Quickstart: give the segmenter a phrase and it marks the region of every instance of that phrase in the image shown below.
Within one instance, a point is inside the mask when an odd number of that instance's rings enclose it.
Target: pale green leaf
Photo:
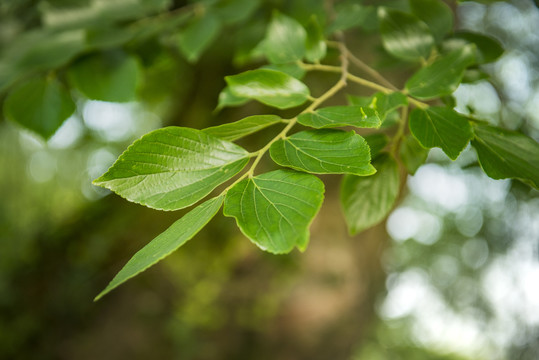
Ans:
[[[278,170],[243,180],[230,189],[227,193],[223,212],[227,216],[234,217],[240,230],[254,243],[263,250],[277,254],[290,252],[295,246],[302,251],[306,249],[309,238],[309,227],[313,219],[318,212],[323,201],[324,185],[316,176],[291,170]]]
[[[206,12],[204,15],[193,20],[188,26],[181,30],[178,36],[178,43],[180,49],[189,62],[195,62],[200,57],[204,50],[209,47],[221,29],[221,24],[218,17],[211,12]]]
[[[40,135],[46,139],[50,138],[69,116],[71,116],[75,110],[75,105],[68,91],[55,79],[36,78],[21,84],[17,87],[9,94],[4,103],[4,113],[7,118]]]
[[[466,146],[473,136],[471,126],[467,117],[459,114],[450,108],[444,107],[430,107],[424,110],[420,109],[415,109],[410,113],[409,127],[412,134],[418,140],[420,144],[426,148],[439,147],[454,161]]]
[[[476,150],[481,167],[489,177],[496,179],[513,178],[519,179],[529,184],[539,190],[539,144],[529,137],[517,132],[509,131],[494,127],[485,125],[476,125],[474,129],[475,136],[471,143]]]
[[[266,56],[271,63],[285,63],[294,62],[302,59],[305,53],[307,35],[305,30],[301,24],[294,19],[275,11],[267,30],[266,36],[263,42],[263,50]]]
[[[124,53],[114,51],[93,55],[79,60],[70,66],[68,74],[71,82],[80,92],[90,99],[115,102],[126,102],[135,100],[136,96],[136,90],[141,76],[139,66],[137,59]]]
[[[242,74],[224,77],[232,94],[237,97],[253,99],[257,100],[267,105],[281,109],[289,108],[301,105],[309,98],[310,94],[309,90],[305,84],[291,76],[278,71],[266,69],[258,69],[240,73]]]
[[[319,61],[325,57],[327,48],[323,32],[318,22],[316,17],[313,15],[307,25],[306,30],[307,34],[306,41],[306,46],[305,57],[308,61],[313,62]]]
[[[217,111],[225,107],[234,106],[239,106],[243,105],[249,101],[250,99],[234,95],[230,90],[230,89],[227,85],[220,93],[218,99],[218,105],[215,110]]]
[[[410,6],[413,13],[415,15],[421,20],[427,24],[436,40],[439,41],[453,29],[453,14],[451,10],[443,1],[437,0],[409,0]]]
[[[261,69],[267,69],[279,71],[287,74],[295,78],[300,80],[305,76],[306,72],[304,68],[300,66],[296,63],[288,63],[284,64],[268,64],[261,67]]]
[[[218,186],[238,173],[248,162],[248,152],[242,148],[230,142],[206,134],[199,130],[177,127],[167,127],[150,132],[135,142],[123,153],[106,173],[94,181],[95,184],[109,189],[130,201],[142,204],[152,208],[163,210],[177,210],[191,205],[203,198]]]
[[[406,83],[406,88],[410,95],[420,99],[429,99],[453,93],[460,83],[465,69],[475,61],[474,56],[474,47],[469,45],[453,51],[441,57],[431,64],[421,69],[412,76]]]
[[[401,143],[400,148],[400,157],[409,174],[414,175],[418,168],[425,163],[429,152],[429,150],[425,148],[412,136],[405,136]]]
[[[169,255],[195,236],[215,215],[220,208],[223,202],[224,196],[220,196],[209,200],[196,207],[174,223],[166,230],[155,238],[132,257],[113,279],[109,284],[95,299],[96,301],[123,283],[149,268]]]
[[[380,31],[384,48],[391,54],[396,57],[404,60],[413,61],[428,58],[434,46],[434,38],[427,25],[423,22],[413,15],[396,10],[380,7],[378,10],[378,16],[380,23]]]
[[[298,117],[298,122],[303,125],[315,128],[327,128],[348,126],[352,126],[360,128],[378,128],[381,124],[381,120],[377,111],[369,107],[353,106],[332,106],[319,109],[315,111],[302,114]]]
[[[318,130],[302,131],[284,139],[279,140],[270,146],[270,155],[277,164],[298,170],[313,173],[346,173],[364,176],[374,174],[375,170],[370,163],[371,158],[369,146],[361,136],[352,131],[348,132],[337,130],[324,129]]]
[[[351,175],[345,175],[341,187],[341,202],[350,234],[354,235],[381,222],[389,213],[393,207],[397,198],[399,191],[399,176],[398,167],[396,161],[388,155],[382,155],[372,163],[377,170],[376,174],[366,177],[362,177]]]
[[[370,25],[371,21],[376,18],[376,11],[374,7],[361,5],[353,2],[349,3],[339,4],[335,5],[335,17],[326,32],[330,34],[337,31],[343,31],[355,27],[365,27],[366,24]]]
[[[255,115],[244,118],[238,121],[204,129],[202,131],[207,134],[220,138],[224,140],[233,141],[251,134],[270,126],[282,122],[281,117],[274,115]]]

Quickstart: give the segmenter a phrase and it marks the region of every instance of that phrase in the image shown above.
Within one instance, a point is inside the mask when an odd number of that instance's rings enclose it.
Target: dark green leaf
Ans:
[[[380,7],[378,10],[378,17],[380,21],[380,29],[384,48],[391,54],[404,60],[413,61],[423,58],[428,58],[434,45],[434,38],[427,25],[414,16],[397,10]]]
[[[480,164],[483,169],[488,176],[495,179],[512,178],[520,179],[539,190],[539,144],[532,139],[520,133],[509,131],[494,127],[485,125],[476,125],[474,129],[475,136],[471,143],[477,152]]]
[[[281,109],[291,108],[302,104],[307,100],[310,95],[309,90],[305,84],[289,75],[278,71],[265,69],[258,69],[241,73],[241,74],[225,77],[231,92],[234,96],[258,100],[267,105]]]
[[[465,31],[458,31],[452,38],[462,40],[466,43],[471,43],[475,44],[476,48],[476,59],[478,63],[482,64],[491,62],[496,60],[503,54],[504,50],[502,46],[499,41],[489,36],[482,34]]]
[[[305,57],[308,61],[312,62],[316,62],[324,58],[326,54],[326,44],[324,36],[321,28],[317,21],[316,17],[313,15],[307,25],[306,30],[307,34],[306,41],[306,46]]]
[[[353,106],[334,106],[330,107],[322,108],[312,112],[301,114],[298,118],[298,123],[315,128],[327,128],[349,126],[354,126],[360,128],[377,128],[381,125],[381,120],[377,112],[369,107]]]
[[[218,34],[221,27],[219,19],[211,12],[206,12],[203,16],[195,19],[185,28],[179,33],[178,38],[179,47],[182,52],[189,62],[196,62],[205,49],[206,50]]]
[[[372,134],[366,135],[364,137],[370,149],[371,157],[374,160],[377,156],[384,148],[389,142],[389,137],[386,135],[382,133],[376,133]]]
[[[313,173],[346,173],[364,176],[374,174],[375,170],[370,163],[371,158],[369,147],[364,139],[352,131],[348,132],[327,129],[329,130],[318,130],[302,131],[284,139],[279,140],[270,147],[270,155],[277,164],[298,170]]]
[[[268,27],[265,39],[263,45],[264,52],[268,59],[272,63],[285,63],[294,62],[302,59],[305,53],[306,40],[307,36],[306,32],[302,25],[294,19],[274,11],[273,17]]]
[[[136,91],[140,76],[139,64],[136,58],[119,52],[110,52],[91,56],[82,59],[73,64],[69,69],[69,77],[73,85],[83,94],[90,99],[115,102],[124,102],[136,100]]]
[[[255,115],[244,118],[238,121],[204,129],[202,131],[207,134],[218,137],[224,140],[233,141],[251,134],[272,125],[279,123],[282,121],[280,117],[275,115]]]
[[[50,138],[69,116],[71,116],[75,110],[75,105],[70,95],[64,87],[56,79],[48,79],[40,78],[28,81],[15,88],[7,97],[4,104],[4,113],[7,118],[40,135],[46,139]]]
[[[411,132],[418,141],[422,145],[426,148],[439,147],[454,161],[466,146],[473,136],[471,126],[467,117],[461,115],[450,108],[442,107],[430,107],[425,110],[419,109],[415,109],[410,113],[409,127]]]
[[[398,167],[396,161],[388,155],[382,155],[372,163],[377,170],[377,173],[368,177],[362,177],[351,175],[345,175],[341,187],[341,201],[349,231],[353,235],[373,226],[383,220],[389,213],[393,207],[397,198],[399,191],[399,178]]]
[[[453,29],[453,14],[451,10],[443,1],[437,0],[409,0],[410,6],[413,13],[420,19],[427,24],[436,40],[439,41]]]
[[[346,3],[342,4],[338,4],[335,8],[335,18],[326,32],[330,34],[339,31],[343,31],[357,26],[364,27],[366,23],[370,23],[376,16],[376,9],[372,6],[364,6],[357,3]]]
[[[309,238],[309,226],[315,216],[318,212],[323,201],[324,185],[316,176],[289,170],[278,170],[241,181],[227,192],[223,213],[227,216],[234,217],[240,230],[254,243],[263,250],[273,253],[289,253],[295,246],[302,251],[306,249]]]
[[[230,24],[240,22],[245,20],[258,8],[260,4],[260,0],[222,0],[210,9],[224,22]]]
[[[177,210],[191,205],[203,198],[218,186],[238,173],[248,162],[248,152],[233,143],[208,135],[201,131],[189,128],[173,127],[167,127],[150,132],[135,142],[124,152],[107,172],[99,178],[94,180],[94,184],[110,189],[130,201],[161,210]]]
[[[406,88],[411,95],[420,99],[429,99],[450,94],[455,91],[461,81],[465,68],[474,63],[474,50],[473,46],[465,46],[441,57],[431,64],[421,69],[410,78],[406,83]]]
[[[420,145],[418,141],[412,136],[406,136],[401,143],[400,150],[400,156],[402,161],[408,172],[412,175],[414,175],[418,168],[423,165],[427,158],[429,151]]]
[[[132,257],[108,285],[95,299],[95,301],[99,299],[126,281],[144,271],[169,255],[196,235],[215,215],[221,206],[225,196],[219,196],[203,203],[189,212],[180,219],[175,222],[166,230],[155,238]]]

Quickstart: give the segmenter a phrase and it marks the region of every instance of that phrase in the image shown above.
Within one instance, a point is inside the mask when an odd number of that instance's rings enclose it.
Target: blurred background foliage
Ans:
[[[218,215],[196,239],[156,266],[94,304],[91,300],[136,251],[180,216],[181,212],[161,213],[128,202],[90,185],[134,139],[151,130],[168,124],[201,128],[268,111],[256,104],[214,112],[224,76],[257,64],[256,47],[274,8],[307,23],[312,13],[325,20],[327,3],[315,0],[281,1],[206,0],[195,2],[160,0],[1,0],[0,5],[0,100],[18,83],[43,72],[67,83],[71,67],[89,65],[96,56],[133,58],[137,93],[125,95],[121,79],[116,94],[123,103],[89,100],[87,95],[103,89],[72,90],[77,110],[47,142],[2,117],[0,131],[0,358],[41,359],[378,359],[535,359],[539,358],[539,193],[516,181],[494,181],[479,171],[475,154],[470,148],[454,163],[440,151],[431,150],[427,163],[409,178],[405,196],[386,222],[354,237],[347,236],[338,201],[338,177],[323,177],[327,190],[326,202],[312,227],[312,240],[306,253],[276,256],[261,252],[232,227],[233,221]],[[477,70],[491,75],[491,83],[477,77],[460,86],[454,95],[457,109],[539,138],[539,11],[533,2],[525,0],[448,3],[456,12],[457,28],[488,34],[500,40],[507,52],[497,61]],[[362,18],[351,18],[346,36],[352,51],[401,85],[411,69],[385,55],[376,33],[376,20],[366,12]],[[218,18],[206,20],[205,27],[214,29],[190,46],[180,39],[195,21],[204,17],[203,6],[214,6]],[[314,93],[330,84],[327,74],[306,78]],[[387,1],[390,6],[407,8],[407,1]],[[336,2],[344,8],[357,2]],[[246,146],[265,140],[253,138]]]

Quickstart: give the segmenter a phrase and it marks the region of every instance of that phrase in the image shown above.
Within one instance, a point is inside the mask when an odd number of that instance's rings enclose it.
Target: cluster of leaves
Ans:
[[[277,110],[297,108],[309,102],[290,119],[272,114],[250,116],[235,122],[199,130],[180,127],[166,127],[149,133],[133,143],[95,184],[109,189],[128,200],[159,210],[179,210],[198,203],[247,167],[246,171],[216,195],[198,205],[137,253],[97,298],[156,263],[191,239],[212,219],[222,206],[224,215],[234,218],[241,232],[262,250],[277,254],[287,253],[296,248],[304,252],[309,242],[309,227],[324,201],[324,183],[314,174],[344,174],[341,189],[342,208],[351,234],[355,234],[382,221],[395,205],[401,184],[400,166],[412,175],[426,159],[429,148],[440,147],[453,161],[471,143],[486,174],[495,179],[517,178],[539,189],[539,144],[525,135],[492,126],[485,122],[456,112],[450,96],[464,79],[484,78],[479,66],[499,57],[504,51],[495,40],[483,35],[466,32],[453,32],[453,15],[449,7],[439,0],[409,0],[409,11],[344,2],[336,6],[331,21],[313,16],[303,22],[274,10],[263,39],[251,51],[251,55],[266,58],[268,65],[224,78],[227,84],[219,98],[219,107],[236,106],[255,100]],[[75,105],[55,78],[43,78],[22,84],[9,95],[4,105],[6,116],[47,137],[73,112]],[[135,92],[115,90],[116,84],[130,83],[129,89],[135,89],[137,80],[137,62],[128,55],[114,52],[85,57],[68,68],[68,79],[72,85],[89,98],[116,101],[132,100]],[[400,90],[352,54],[347,48],[342,35],[343,30],[368,24],[376,20],[383,47],[393,58],[419,67]],[[254,7],[246,7],[247,1],[204,1],[195,18],[180,17],[189,23],[179,35],[181,50],[189,60],[196,60],[219,31],[223,20],[231,17],[235,22],[247,16]],[[308,71],[322,71],[340,74],[338,81],[322,95],[314,98],[302,78]],[[256,151],[250,152],[234,143],[239,139],[277,124],[284,127],[273,139]],[[324,102],[346,87],[348,83],[355,83],[377,91],[370,97],[348,95],[348,105],[323,106]],[[267,152],[275,163],[284,168],[256,175],[255,168]],[[367,71],[376,82],[364,79],[350,72],[350,62]],[[340,66],[320,63],[330,59],[330,49],[340,53]],[[54,118],[56,122],[41,122],[42,113]],[[357,134],[362,129],[369,129],[368,135]]]

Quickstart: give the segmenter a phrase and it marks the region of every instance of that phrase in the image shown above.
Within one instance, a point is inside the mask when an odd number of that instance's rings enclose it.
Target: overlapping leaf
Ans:
[[[270,155],[277,164],[295,169],[312,173],[345,173],[365,176],[374,174],[376,170],[370,163],[371,158],[369,147],[364,138],[352,131],[328,130],[317,130],[303,131],[276,142],[270,147]]]
[[[285,63],[294,62],[302,59],[306,50],[306,43],[307,35],[303,26],[294,19],[282,14],[275,12],[269,25],[267,31],[263,44],[263,50],[266,56],[271,63]]]
[[[381,124],[381,120],[377,111],[369,107],[355,106],[332,106],[319,109],[318,110],[302,114],[298,118],[298,122],[303,125],[319,129],[322,128],[328,128],[348,126],[354,126],[360,128],[378,128]]]
[[[315,62],[320,60],[325,57],[327,48],[323,32],[318,22],[316,17],[313,15],[307,25],[306,32],[307,34],[305,46],[305,57],[308,61]]]
[[[132,257],[108,285],[94,300],[98,300],[112,290],[131,278],[157,263],[180,247],[197,234],[215,215],[221,206],[225,196],[221,196],[209,200],[203,203],[185,215],[174,223],[166,230],[155,238]]]
[[[455,50],[441,57],[431,64],[421,69],[410,78],[406,83],[406,90],[413,96],[420,99],[429,99],[450,94],[455,91],[461,81],[465,69],[475,61],[474,48],[472,45],[468,45]]]
[[[310,95],[309,89],[305,84],[291,76],[279,71],[264,69],[257,69],[230,76],[224,77],[227,83],[231,93],[235,96],[241,98],[255,99],[267,105],[283,109],[294,107],[302,104],[307,100]]]
[[[291,170],[278,170],[241,181],[227,192],[223,214],[235,218],[238,226],[245,235],[254,243],[263,250],[273,253],[289,253],[295,246],[302,251],[306,249],[309,238],[309,225],[319,210],[323,200],[324,185],[316,176]]]
[[[191,205],[203,198],[219,185],[232,177],[242,169],[248,162],[248,152],[242,148],[232,143],[190,128],[170,127],[156,130],[147,134],[132,144],[118,159],[106,173],[94,181],[94,184],[110,189],[128,200],[153,208],[164,210],[177,210]]]
[[[520,179],[530,184],[537,189],[539,189],[539,144],[532,139],[520,133],[509,131],[486,125],[476,125],[474,129],[475,136],[472,143],[477,152],[480,165],[488,176],[495,179],[512,178]]]
[[[280,117],[275,115],[255,115],[244,118],[238,121],[204,129],[202,131],[207,134],[218,137],[224,140],[233,141],[263,129],[267,127],[281,122],[282,121]]]
[[[437,0],[410,0],[410,6],[413,13],[415,15],[420,19],[427,24],[436,40],[439,41],[452,30],[453,24],[453,14],[451,10],[443,1]]]
[[[466,146],[473,136],[471,127],[468,118],[457,113],[450,108],[442,107],[430,107],[424,110],[420,109],[415,109],[410,113],[409,127],[411,132],[421,145],[427,148],[436,147],[440,147],[451,159],[455,160]]]
[[[355,234],[376,224],[383,220],[393,208],[399,192],[399,176],[397,163],[393,158],[385,153],[373,162],[374,167],[377,169],[377,173],[368,177],[362,177],[351,175],[345,175],[341,187],[341,202],[350,234]]]
[[[419,144],[417,140],[412,136],[405,136],[401,143],[399,154],[401,159],[409,174],[414,175],[418,168],[423,165],[427,158],[429,151]]]
[[[212,42],[218,34],[221,27],[221,24],[218,17],[211,12],[207,12],[202,16],[193,20],[190,24],[181,31],[178,36],[178,43],[180,49],[189,62],[196,62],[203,52]]]

